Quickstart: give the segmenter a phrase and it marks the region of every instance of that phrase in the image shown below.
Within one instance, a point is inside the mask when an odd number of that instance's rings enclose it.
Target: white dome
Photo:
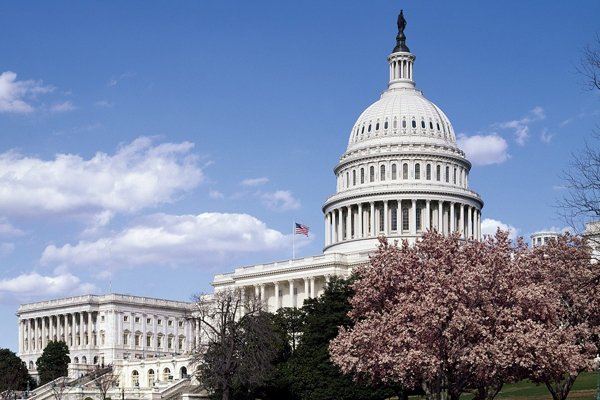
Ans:
[[[381,98],[366,109],[359,117],[354,125],[349,138],[347,153],[361,148],[389,144],[414,143],[423,143],[440,144],[457,148],[455,135],[451,123],[441,109],[422,95],[421,91],[411,87],[389,89],[382,94]]]

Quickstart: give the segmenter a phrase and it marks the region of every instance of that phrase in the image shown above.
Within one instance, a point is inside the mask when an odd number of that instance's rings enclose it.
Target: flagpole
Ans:
[[[292,261],[294,260],[295,256],[295,221],[293,221],[292,238]]]

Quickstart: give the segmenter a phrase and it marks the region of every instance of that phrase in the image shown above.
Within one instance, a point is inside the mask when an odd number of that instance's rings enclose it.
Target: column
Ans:
[[[92,333],[93,329],[92,318],[92,312],[88,311],[88,321],[87,326],[88,348],[91,348],[92,344]],[[135,329],[132,329],[132,332],[135,332]]]
[[[304,283],[304,298],[305,300],[310,298],[310,294],[309,279],[310,278],[306,277],[304,279],[303,277]]]
[[[315,297],[315,277],[310,277],[310,296],[308,297],[312,298]]]
[[[337,242],[339,242],[343,241],[343,215],[342,208],[338,208],[340,209],[337,209],[338,218],[337,222],[338,222]]]
[[[425,221],[424,231],[426,230],[430,230],[431,228],[431,204],[430,206],[431,201],[430,200],[426,200],[426,204]]]
[[[370,235],[371,237],[375,237],[377,236],[375,230],[375,213],[374,202],[370,202]]]
[[[385,236],[388,236],[388,226],[389,228],[388,219],[388,200],[386,200],[382,203],[384,203],[383,214],[384,212],[383,225],[383,231]]]
[[[449,227],[451,235],[456,230],[455,227],[455,209],[454,211],[455,204],[454,202],[450,202],[450,222]]]
[[[25,332],[23,320],[19,319],[18,326],[19,326],[18,335],[18,352],[23,354],[24,350],[24,334]]]
[[[291,307],[295,307],[294,285],[294,281],[292,280],[288,280],[289,286],[289,295],[290,297],[289,302],[290,302],[289,306]]]
[[[461,238],[465,238],[464,225],[464,204],[461,203],[460,206],[459,225],[459,231],[461,235]]]
[[[280,298],[279,293],[279,284],[278,282],[274,282],[275,300],[276,310],[280,308],[281,308]]]
[[[260,298],[261,302],[263,302],[266,306],[267,304],[265,294],[265,284],[260,284]]]
[[[347,206],[346,209],[347,212],[346,217],[346,221],[345,238],[346,240],[350,240],[352,237],[351,232],[352,234],[351,227],[351,222],[352,224],[351,217],[351,206]]]
[[[331,244],[331,213],[328,212],[325,219],[325,245],[327,246]]]
[[[357,237],[359,238],[363,238],[363,216],[362,203],[359,203],[358,206],[358,228]]]
[[[42,346],[41,350],[42,350],[46,347],[47,343],[47,339],[46,338],[47,334],[46,330],[45,317],[41,317],[41,324],[42,342]]]
[[[476,210],[476,226],[475,224],[476,234],[477,240],[481,240],[481,219],[480,221],[481,216],[481,212],[480,210]]]
[[[254,294],[255,300],[259,299],[260,293],[260,288],[258,284],[255,284],[254,287]]]
[[[38,330],[38,320],[39,319],[35,318],[33,320],[33,327],[34,325],[33,331],[35,347],[35,349],[38,353],[40,350],[39,345],[40,347],[40,345],[38,341],[38,337],[40,336]]]
[[[471,239],[473,234],[472,229],[472,217],[473,219],[472,212],[472,207],[470,206],[468,206],[467,213],[467,238]]]
[[[438,200],[438,230],[437,228],[438,233],[443,235],[444,234],[443,229],[443,202],[440,200]]]
[[[416,200],[412,198],[411,203],[411,217],[409,221],[410,221],[410,234],[412,235],[416,235],[416,227],[417,229],[416,222],[416,217],[417,213],[416,206]]]

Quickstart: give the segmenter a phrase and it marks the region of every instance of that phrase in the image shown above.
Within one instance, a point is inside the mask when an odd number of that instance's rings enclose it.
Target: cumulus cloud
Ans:
[[[205,213],[194,215],[170,215],[161,213],[145,217],[129,227],[111,236],[106,236],[94,241],[80,241],[75,245],[68,244],[58,247],[53,245],[47,246],[42,255],[41,260],[42,265],[58,265],[62,267],[81,266],[89,267],[111,265],[133,267],[143,265],[175,265],[185,263],[192,264],[231,260],[240,255],[244,254],[278,250],[289,246],[290,238],[278,231],[267,227],[265,223],[248,214]]]
[[[75,109],[75,107],[72,103],[71,101],[65,101],[61,103],[54,104],[50,107],[50,111],[56,113],[61,113],[71,111]]]
[[[530,129],[529,125],[534,122],[542,120],[546,117],[545,113],[542,107],[538,106],[528,112],[526,116],[522,118],[517,120],[513,120],[496,124],[499,128],[506,129],[512,129],[514,132],[515,140],[519,146],[523,146],[530,137]]]
[[[510,239],[515,240],[519,232],[518,228],[511,225],[507,224],[495,219],[486,218],[481,221],[481,231],[483,235],[494,235],[499,227],[502,230],[508,231]]]
[[[37,95],[52,92],[54,88],[48,85],[43,85],[41,82],[32,80],[18,81],[16,72],[7,71],[0,74],[0,112],[9,113],[29,113],[35,110],[31,102]]]
[[[264,205],[269,209],[276,211],[286,211],[293,210],[297,209],[301,207],[299,200],[295,199],[290,191],[280,190],[276,190],[278,191],[263,193],[261,196]]]
[[[50,160],[28,157],[11,151],[0,154],[0,214],[28,216],[53,215],[68,215],[106,221],[115,213],[130,213],[148,207],[173,201],[176,195],[195,187],[204,179],[202,171],[197,164],[197,158],[190,153],[194,144],[187,142],[154,144],[151,138],[143,137],[122,146],[112,155],[100,152],[87,160],[78,155],[59,154]]]
[[[466,154],[468,159],[475,165],[484,166],[482,165],[498,164],[502,163],[509,158],[508,149],[508,145],[505,139],[496,134],[484,135],[478,135],[468,136],[464,134],[459,134],[457,138],[459,146]]]
[[[5,237],[9,237],[20,236],[24,234],[24,232],[20,229],[15,227],[9,222],[4,218],[0,218],[0,236]]]
[[[86,294],[96,292],[96,288],[93,284],[81,282],[79,278],[69,273],[52,276],[45,276],[41,275],[36,272],[23,274],[13,278],[7,278],[0,280],[0,299],[5,300],[30,301],[37,298],[60,297],[72,295]]]
[[[269,179],[266,177],[260,177],[258,178],[254,178],[244,179],[241,183],[242,186],[250,187],[254,187],[263,185],[269,182]]]

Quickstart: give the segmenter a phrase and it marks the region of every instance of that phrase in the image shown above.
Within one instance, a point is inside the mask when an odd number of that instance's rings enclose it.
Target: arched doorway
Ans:
[[[132,373],[132,385],[137,387],[138,385],[139,387],[139,374],[137,370],[133,370]]]
[[[150,387],[154,386],[155,378],[155,373],[153,369],[149,369],[148,372],[148,386]]]
[[[185,367],[181,367],[180,370],[180,378],[183,379],[187,378],[187,368]]]

